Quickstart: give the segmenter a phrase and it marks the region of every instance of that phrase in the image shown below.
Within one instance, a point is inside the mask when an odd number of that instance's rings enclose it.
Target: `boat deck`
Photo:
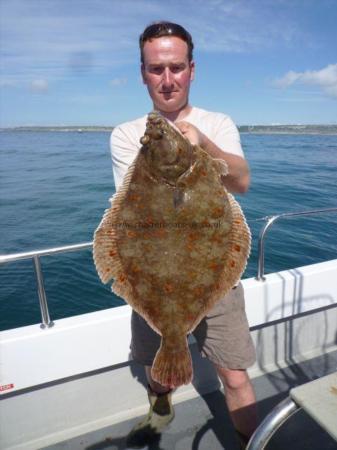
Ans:
[[[223,393],[219,391],[214,393],[178,404],[175,408],[176,416],[166,431],[155,439],[147,446],[141,448],[152,450],[240,450],[232,427],[229,421]],[[303,450],[336,450],[337,446],[336,442],[309,417],[304,412],[300,411],[279,430],[268,444],[267,449],[278,450],[290,449]],[[45,448],[49,450],[102,450],[106,449],[115,450],[127,450],[126,436],[131,428],[139,419],[129,421],[88,434]],[[282,397],[260,404],[260,410],[266,414]]]
[[[198,397],[175,405],[176,417],[162,435],[158,435],[149,445],[141,448],[153,450],[239,450],[239,446],[229,418],[224,395],[220,389],[212,393],[203,394]],[[337,450],[337,443],[316,423],[303,411],[299,411],[282,426],[273,437],[266,448],[272,450],[294,449],[299,450]],[[138,422],[140,418],[136,418],[111,426],[44,448],[46,450],[102,450],[106,449],[117,450],[127,450],[126,437],[131,428]],[[261,420],[277,404],[286,397],[286,393],[275,392],[270,396],[274,384],[271,380],[276,379],[280,376],[279,372],[252,379],[259,403],[259,414]],[[310,370],[306,371],[305,365],[301,367],[295,365],[282,369],[282,377],[288,380],[293,380],[293,386],[301,384],[310,380]],[[337,353],[330,354],[329,367],[328,371],[332,371],[337,365]],[[317,369],[322,363],[322,358],[316,358],[315,363]],[[298,378],[293,378],[296,373]]]

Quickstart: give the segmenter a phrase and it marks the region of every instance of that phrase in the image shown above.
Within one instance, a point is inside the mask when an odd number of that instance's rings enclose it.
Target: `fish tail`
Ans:
[[[164,386],[168,386],[172,388],[177,387],[181,385],[190,383],[193,375],[192,361],[188,345],[187,339],[185,335],[178,345],[172,345],[172,339],[162,337],[161,345],[155,357],[151,372],[152,378],[157,382]]]

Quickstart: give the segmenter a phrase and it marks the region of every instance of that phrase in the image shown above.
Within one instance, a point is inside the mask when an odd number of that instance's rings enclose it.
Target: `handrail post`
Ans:
[[[277,405],[265,418],[259,426],[255,431],[250,440],[245,450],[264,450],[266,447],[269,441],[274,434],[286,421],[290,417],[301,409],[292,399],[288,397]]]
[[[42,322],[40,326],[43,329],[52,327],[55,324],[51,321],[49,313],[48,306],[44,284],[42,271],[39,256],[35,255],[33,258],[34,267],[37,283],[37,287],[40,306],[40,310],[42,319]]]
[[[261,231],[259,236],[258,247],[258,269],[257,273],[256,280],[260,281],[264,281],[265,280],[264,271],[264,242],[265,236],[269,228],[279,216],[269,216],[271,217],[266,217],[267,221]]]
[[[0,255],[0,264],[21,260],[32,259],[34,268],[37,288],[40,307],[40,311],[42,319],[41,328],[44,329],[52,327],[54,324],[50,318],[48,308],[47,298],[44,286],[43,276],[39,257],[53,255],[65,252],[70,252],[90,248],[92,247],[93,242],[86,242],[86,243],[57,247],[34,251],[23,252],[12,254],[8,254]]]
[[[302,216],[313,215],[323,213],[337,212],[337,208],[333,207],[335,208],[331,208],[312,210],[297,212],[285,213],[273,216],[268,216],[264,218],[267,222],[262,229],[259,236],[258,249],[258,268],[257,273],[256,280],[261,281],[265,281],[264,270],[264,242],[265,236],[268,230],[275,221],[281,218],[285,218]]]

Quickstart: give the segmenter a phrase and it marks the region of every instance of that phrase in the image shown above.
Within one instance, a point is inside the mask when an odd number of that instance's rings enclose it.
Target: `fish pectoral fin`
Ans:
[[[185,193],[182,189],[178,188],[175,188],[173,192],[173,202],[174,208],[177,208],[184,204],[186,198]]]
[[[229,173],[228,165],[227,164],[224,160],[220,159],[216,158],[218,159],[213,159],[213,161],[215,164],[215,168],[222,178],[228,175]]]

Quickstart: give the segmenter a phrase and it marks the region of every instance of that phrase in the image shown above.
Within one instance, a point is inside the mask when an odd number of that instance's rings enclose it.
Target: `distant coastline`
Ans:
[[[310,124],[305,125],[242,125],[238,127],[240,132],[240,133],[261,134],[316,134],[337,135],[337,124],[331,125],[325,125],[315,124],[317,125]]]
[[[337,135],[337,124],[329,125],[322,125],[318,124],[316,125],[309,124],[305,125],[242,125],[238,126],[240,133],[259,134],[314,134]],[[85,132],[111,132],[114,127],[112,126],[20,126],[14,127],[0,128],[0,131],[18,131],[47,132],[76,132],[80,133]]]
[[[1,131],[21,131],[48,132],[52,131],[53,132],[80,132],[78,133],[85,132],[111,132],[114,128],[113,126],[107,127],[109,126],[19,126],[15,127],[8,127],[0,128]]]

